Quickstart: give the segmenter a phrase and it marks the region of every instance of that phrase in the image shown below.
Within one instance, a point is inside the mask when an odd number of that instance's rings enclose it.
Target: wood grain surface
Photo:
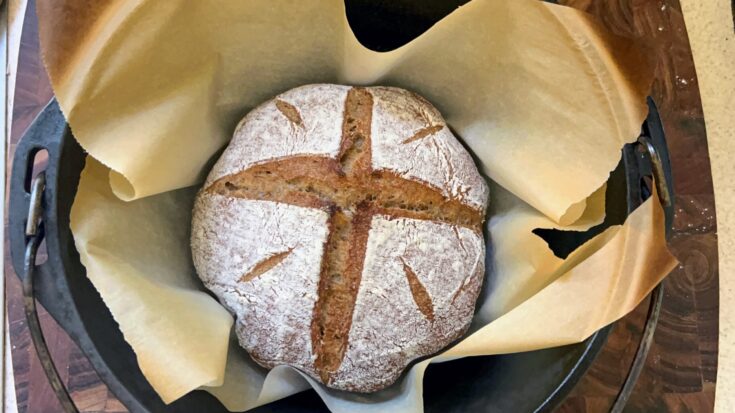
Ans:
[[[647,362],[626,409],[631,412],[707,412],[713,409],[717,365],[718,301],[717,245],[714,201],[704,124],[696,77],[678,0],[566,0],[561,2],[592,13],[614,32],[642,39],[656,65],[657,73],[652,95],[660,107],[670,150],[674,180],[676,211],[671,248],[682,263],[665,281],[665,295],[660,321]],[[584,378],[558,410],[565,413],[608,411],[623,382],[641,336],[648,303],[644,302],[636,310],[616,324],[607,344]],[[10,264],[6,249],[5,264],[9,324],[19,412],[37,413],[58,412],[59,408],[33,350],[23,315],[20,284]],[[100,380],[85,357],[45,311],[40,317],[52,354],[77,406],[83,412],[123,412],[127,411]],[[34,1],[30,1],[22,41],[8,154],[12,157],[16,144],[35,116],[53,95],[38,52],[37,29]]]
[[[704,123],[695,71],[683,18],[678,0],[566,0],[562,3],[590,12],[615,33],[641,39],[656,65],[656,76],[651,95],[659,107],[670,151],[675,193],[675,208],[674,229],[670,247],[682,264],[664,281],[665,295],[660,319],[646,364],[625,411],[632,412],[708,412],[713,410],[717,362],[718,314],[718,281],[716,224],[711,174]],[[631,314],[616,324],[614,331],[598,359],[559,410],[563,412],[594,412],[607,411],[613,402],[633,358],[642,330],[648,304],[644,302]]]

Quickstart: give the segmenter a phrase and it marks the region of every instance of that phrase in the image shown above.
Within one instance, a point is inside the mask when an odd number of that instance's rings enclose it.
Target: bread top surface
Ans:
[[[484,272],[484,241],[480,232],[489,191],[468,153],[454,137],[435,108],[419,96],[401,89],[381,87],[357,88],[333,85],[308,85],[287,92],[251,111],[237,127],[232,141],[214,167],[196,201],[193,220],[192,246],[195,265],[202,280],[238,318],[236,328],[239,341],[257,362],[269,368],[283,363],[297,367],[329,386],[340,389],[365,392],[377,390],[391,384],[412,359],[436,352],[461,335],[470,323]]]
[[[371,148],[371,168],[375,171],[390,171],[406,179],[422,182],[440,190],[445,197],[458,200],[481,211],[486,210],[489,194],[487,185],[478,172],[471,156],[452,134],[438,110],[417,94],[394,87],[363,87],[372,97]],[[299,155],[319,156],[334,159],[340,151],[346,98],[352,87],[339,85],[319,84],[299,87],[282,94],[251,111],[237,126],[231,142],[208,176],[205,187],[225,176],[243,171],[254,165],[271,160]]]

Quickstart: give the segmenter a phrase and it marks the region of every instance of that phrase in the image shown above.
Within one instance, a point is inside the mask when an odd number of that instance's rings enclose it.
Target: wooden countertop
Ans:
[[[567,0],[561,2],[594,13],[614,31],[643,39],[657,65],[657,75],[652,95],[659,105],[669,144],[674,179],[676,211],[672,249],[682,263],[665,281],[665,296],[660,320],[646,365],[627,407],[628,411],[688,411],[705,412],[713,409],[717,366],[718,332],[718,271],[715,211],[707,143],[698,85],[680,6],[677,0]],[[599,412],[608,410],[622,384],[640,339],[648,302],[643,302],[638,309],[617,323],[606,346],[585,377],[559,409],[563,412]],[[12,269],[6,247],[5,262],[8,314],[18,411],[31,413],[60,411],[33,351],[23,314],[20,284]],[[100,380],[80,351],[46,313],[41,318],[52,354],[80,412],[122,412],[126,411]],[[30,1],[22,39],[8,154],[12,156],[15,145],[32,120],[53,95],[38,54],[37,27],[33,1]]]
[[[732,155],[735,151],[735,141],[732,136],[735,129],[735,117],[732,112],[735,107],[735,2],[731,0],[681,0],[691,42],[694,59],[699,76],[701,93],[708,134],[709,152],[711,157],[718,219],[719,266],[720,271],[719,354],[717,392],[715,411],[726,413],[735,411],[735,254],[735,179],[735,164],[732,160]]]

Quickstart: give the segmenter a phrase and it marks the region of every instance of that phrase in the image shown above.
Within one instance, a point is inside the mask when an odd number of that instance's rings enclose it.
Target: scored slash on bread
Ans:
[[[354,87],[348,89],[345,97],[338,151],[332,156],[302,154],[266,159],[243,169],[208,180],[208,184],[199,196],[193,224],[192,246],[196,264],[204,261],[201,244],[210,240],[196,234],[199,220],[217,220],[205,212],[207,195],[250,201],[266,202],[320,210],[327,214],[327,229],[316,287],[316,296],[309,322],[310,364],[288,360],[288,355],[281,354],[282,362],[302,369],[330,387],[356,391],[374,391],[391,383],[410,360],[439,349],[458,337],[468,326],[482,277],[482,242],[481,227],[484,217],[484,200],[470,204],[464,197],[468,192],[467,188],[457,188],[454,194],[399,171],[375,167],[373,135],[375,92],[384,99],[399,89]],[[436,329],[437,342],[417,344],[413,352],[400,348],[400,358],[401,366],[389,360],[383,372],[374,362],[351,368],[357,372],[353,378],[345,366],[360,362],[361,350],[351,347],[359,293],[374,294],[382,289],[378,286],[366,291],[362,281],[370,237],[376,236],[373,226],[375,216],[388,221],[400,221],[408,231],[414,231],[411,222],[418,220],[449,227],[464,255],[473,261],[474,271],[467,271],[444,301],[452,308],[459,294],[466,294],[459,322],[447,319],[455,309],[436,308],[428,287],[433,287],[429,274],[421,274],[423,267],[414,269],[406,256],[399,256],[400,269],[414,306],[423,317],[428,329]],[[267,273],[296,253],[296,246],[291,245],[258,260],[228,288],[241,294],[245,283],[266,282]],[[429,103],[411,93],[413,116],[422,120],[424,126],[411,133],[400,144],[414,144],[447,128],[443,123],[433,123],[426,111]],[[273,103],[278,112],[292,125],[304,131],[309,121],[296,106],[279,97]],[[216,284],[217,274],[204,274],[212,266],[196,265],[206,285]],[[268,367],[276,365],[257,356],[263,349],[246,347],[255,360]],[[373,335],[375,340],[382,339],[359,325],[360,337]],[[466,238],[475,247],[470,253],[465,247]],[[356,353],[345,362],[349,347]],[[395,107],[384,105],[389,117]],[[367,320],[361,307],[358,320]],[[245,307],[237,319],[248,317]],[[377,283],[376,278],[371,273],[370,284]],[[449,161],[448,171],[456,167]],[[440,153],[445,159],[452,154]]]
[[[270,256],[256,264],[249,272],[242,276],[240,280],[242,282],[246,282],[250,281],[263,274],[267,272],[274,267],[284,260],[293,250],[293,247],[287,250]]]
[[[275,104],[279,111],[291,122],[298,127],[303,128],[304,124],[299,112],[294,106],[282,100],[276,99]]]

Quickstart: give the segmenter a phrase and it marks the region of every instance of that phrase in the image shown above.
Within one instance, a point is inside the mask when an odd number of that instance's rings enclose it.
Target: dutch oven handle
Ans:
[[[10,199],[9,230],[11,249],[16,270],[22,281],[25,314],[33,343],[47,378],[65,413],[79,413],[61,379],[52,359],[40,325],[36,304],[34,280],[40,269],[47,273],[46,264],[36,265],[36,254],[45,234],[44,222],[48,216],[49,196],[45,191],[47,184],[47,176],[57,177],[56,170],[61,149],[60,143],[67,127],[56,102],[52,100],[49,106],[56,106],[55,110],[44,110],[37,118],[18,144],[14,155],[9,195]],[[48,164],[45,170],[32,177],[34,162],[37,154],[45,149],[48,153]],[[62,119],[42,119],[49,117],[59,117]]]
[[[649,112],[638,140],[634,145],[638,158],[639,166],[638,170],[640,176],[636,177],[639,181],[643,176],[651,176],[656,187],[659,199],[664,209],[666,238],[670,237],[673,220],[674,206],[673,182],[669,156],[663,127],[657,107],[653,99],[649,97],[647,101]],[[664,290],[662,281],[652,292],[647,317],[642,337],[632,363],[625,380],[611,408],[611,413],[621,413],[625,406],[644,367],[653,339],[660,313]]]

